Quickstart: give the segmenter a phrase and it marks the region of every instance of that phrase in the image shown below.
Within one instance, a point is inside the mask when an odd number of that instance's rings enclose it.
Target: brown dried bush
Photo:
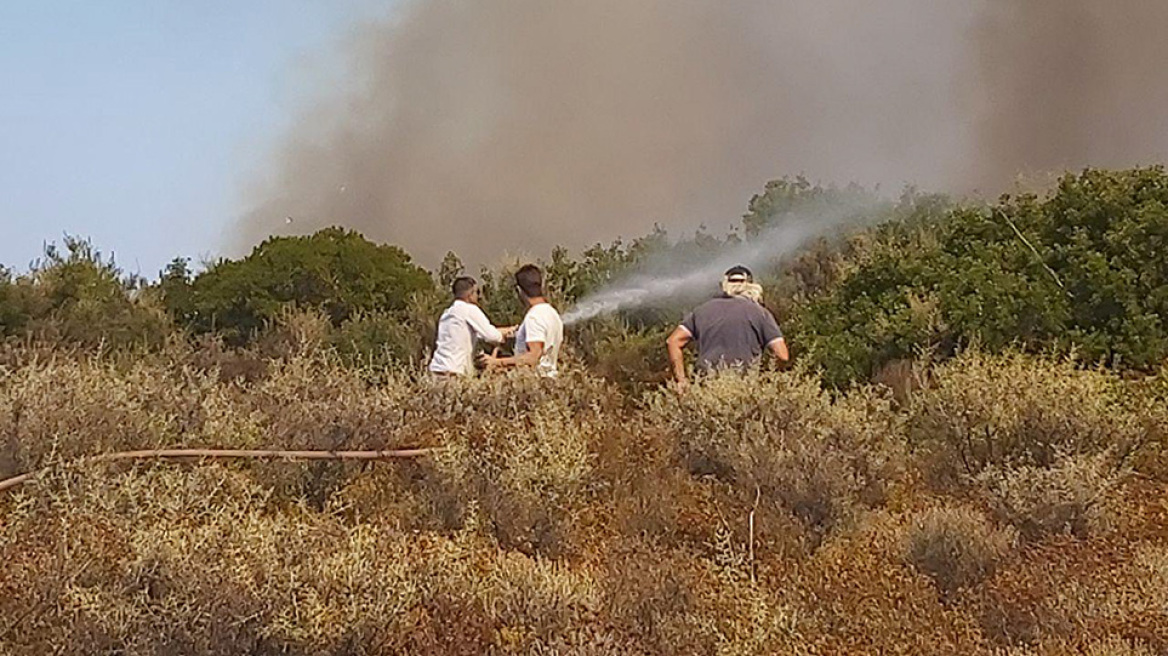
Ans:
[[[7,515],[0,550],[7,562],[1,614],[10,621],[0,639],[14,653],[118,651],[131,654],[196,653],[384,653],[408,649],[412,639],[443,621],[459,629],[458,642],[475,647],[474,618],[483,624],[478,646],[545,643],[586,623],[599,604],[599,591],[587,572],[513,553],[497,553],[469,532],[446,538],[424,538],[366,524],[347,526],[330,516],[306,509],[268,509],[264,489],[223,467],[209,466],[184,472],[165,466],[116,475],[81,470],[46,479],[31,488]],[[54,531],[36,530],[47,523]]]
[[[1141,440],[1136,419],[1122,402],[1123,389],[1118,378],[1108,372],[1082,369],[1070,360],[1054,361],[1018,354],[994,357],[971,351],[938,368],[930,387],[913,395],[908,422],[908,435],[914,447],[924,456],[927,470],[936,482],[952,483],[961,476],[975,476],[989,466],[1009,467],[1016,466],[1051,467],[1061,455],[1095,454],[1110,449],[1126,450]]]
[[[815,378],[798,372],[705,380],[683,398],[661,390],[639,397],[573,367],[557,382],[517,375],[449,382],[382,367],[355,367],[318,340],[295,338],[275,358],[253,350],[263,374],[225,377],[204,345],[175,344],[145,356],[21,350],[0,367],[0,446],[7,474],[50,465],[50,471],[0,497],[0,653],[253,654],[649,654],[1036,653],[1163,653],[1168,651],[1168,507],[1148,449],[1124,449],[1125,439],[1148,445],[1157,410],[1143,387],[1108,378],[1040,360],[985,362],[972,379],[968,363],[940,369],[898,410],[884,393],[867,387],[826,395]],[[436,457],[359,465],[270,462],[71,464],[74,458],[115,449],[178,446],[312,448],[443,447]],[[974,476],[958,464],[947,486],[930,487],[940,463],[962,463],[954,432],[921,433],[929,425],[992,434]],[[1093,419],[1057,392],[1088,404],[1091,389],[1111,390],[1113,399],[1091,411],[1115,411],[1115,423]],[[1004,395],[985,381],[1004,374],[1008,389],[1069,375],[1040,392]],[[906,420],[921,458],[904,457]],[[1015,530],[1028,539],[1013,547]]]
[[[664,391],[651,398],[651,420],[674,431],[681,455],[693,473],[713,475],[734,485],[742,499],[759,499],[782,507],[820,535],[850,520],[858,508],[883,501],[883,489],[899,459],[900,438],[896,419],[885,400],[871,391],[858,391],[848,398],[834,402],[812,377],[796,373],[753,373],[744,375],[730,374],[708,378],[680,397]]]
[[[592,456],[589,451],[588,434],[592,427],[583,418],[571,416],[566,408],[548,403],[520,421],[509,422],[483,417],[460,432],[445,435],[445,448],[435,459],[438,468],[463,505],[476,504],[489,528],[504,547],[521,549],[527,552],[560,553],[566,548],[566,529],[574,514],[583,504],[583,498],[592,473]]]
[[[1090,533],[1108,528],[1112,521],[1111,503],[1123,474],[1116,466],[1115,459],[1108,454],[1094,456],[1086,455],[1062,457],[1049,467],[987,468],[977,477],[987,501],[999,519],[1016,527],[1026,539],[1035,540],[1051,534],[1066,533],[1085,538]]]
[[[1015,548],[1016,536],[1011,532],[995,528],[984,516],[965,508],[938,508],[923,512],[912,519],[907,541],[906,558],[911,565],[931,578],[943,594],[950,595],[965,587],[979,583],[993,574],[999,563]]]

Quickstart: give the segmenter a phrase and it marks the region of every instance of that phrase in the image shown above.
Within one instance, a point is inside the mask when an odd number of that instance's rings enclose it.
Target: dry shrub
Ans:
[[[269,363],[267,375],[259,382],[221,382],[218,374],[187,363],[181,352],[177,363],[167,360],[173,353],[126,361],[94,357],[37,361],[17,369],[0,381],[0,435],[4,435],[5,473],[33,470],[54,461],[125,450],[180,447],[308,449],[379,449],[426,444],[427,434],[417,429],[418,416],[410,412],[411,385],[400,376],[380,385],[370,385],[358,371],[345,368],[325,352]],[[253,468],[255,475],[275,484],[290,496],[311,498],[319,506],[360,467],[348,464],[324,463],[290,466],[285,463],[260,463]]]
[[[610,524],[624,536],[672,546],[688,537],[701,544],[706,538],[706,525],[702,519],[694,519],[694,509],[701,505],[696,496],[700,489],[678,464],[675,442],[667,432],[651,424],[638,415],[632,415],[605,430],[597,432],[593,447],[595,488],[602,491],[609,503],[598,508],[596,523]]]
[[[889,390],[898,408],[907,406],[914,394],[926,386],[929,376],[925,361],[914,359],[897,359],[889,362],[880,367],[872,377],[872,383],[885,388]]]
[[[508,548],[518,548],[530,553],[560,554],[567,545],[567,530],[589,499],[597,448],[620,429],[622,414],[619,395],[596,379],[573,372],[554,382],[517,372],[512,375],[464,380],[438,380],[427,378],[396,383],[408,399],[402,406],[404,431],[430,435],[421,441],[441,445],[442,450],[430,458],[400,464],[387,471],[379,471],[368,481],[365,476],[347,479],[344,493],[337,498],[337,506],[357,511],[363,517],[393,522],[402,528],[451,530],[462,526],[471,507],[484,515],[482,526]]]
[[[410,391],[400,379],[391,384],[371,387],[357,371],[344,368],[324,353],[271,363],[270,374],[257,384],[222,383],[212,373],[150,357],[125,363],[97,358],[40,361],[16,370],[0,384],[4,414],[0,416],[5,432],[42,458],[54,450],[61,458],[121,449],[192,443],[220,447],[264,447],[331,448],[385,445],[397,437],[403,426]]]
[[[986,646],[983,634],[976,621],[958,608],[940,602],[936,587],[904,563],[904,528],[900,519],[884,511],[869,513],[856,528],[829,541],[798,569],[795,600],[788,598],[802,614],[801,632],[812,652],[824,654],[866,653],[963,655],[985,653]]]
[[[1147,395],[1124,405],[1115,399],[1124,383],[1063,364],[1012,358],[940,369],[933,388],[913,392],[904,414],[894,410],[887,395],[867,387],[828,396],[815,378],[795,372],[728,376],[701,382],[684,397],[660,391],[632,400],[616,386],[575,369],[552,382],[518,374],[455,382],[391,370],[355,368],[303,335],[254,377],[225,375],[184,347],[132,358],[25,352],[0,369],[0,444],[10,472],[52,463],[58,470],[0,498],[0,653],[259,654],[992,653],[1168,653],[1168,514],[1162,481],[1125,444],[1131,438],[1147,441],[1157,408]],[[368,465],[267,463],[65,466],[59,461],[115,449],[160,446],[351,448],[446,445],[438,457]],[[941,471],[948,462],[953,495],[939,496],[920,482]],[[903,458],[905,415],[926,459]],[[1134,461],[1142,475],[1115,476]],[[1030,539],[1012,549],[1015,531]]]
[[[1017,354],[996,357],[969,351],[936,370],[931,387],[913,396],[907,430],[912,443],[924,454],[926,468],[938,483],[952,483],[961,476],[975,476],[989,466],[1009,467],[1018,466],[1051,467],[1061,455],[1096,454],[1112,448],[1125,451],[1139,440],[1138,423],[1122,402],[1123,391],[1119,379],[1107,372],[1081,369],[1072,361],[1053,361]]]
[[[27,470],[37,468],[56,458],[70,458],[118,450],[189,444],[193,442],[192,433],[200,427],[203,399],[214,392],[215,381],[193,370],[162,367],[151,358],[125,363],[93,357],[80,359],[52,359],[33,362],[14,371],[0,380],[0,433],[7,437],[9,455],[20,469]]]
[[[489,612],[496,626],[496,640],[507,650],[515,651],[515,647],[529,647],[539,643],[546,644],[595,618],[600,602],[600,592],[592,578],[586,571],[573,570],[567,565],[512,552],[499,555],[491,565],[488,575],[477,585],[483,585],[488,592]],[[470,583],[469,577],[458,581],[458,586]]]
[[[701,572],[695,571],[690,554],[633,542],[619,545],[604,554],[603,586],[605,615],[618,629],[621,636],[651,653],[703,653],[711,651],[708,637],[703,635],[696,621]]]
[[[999,573],[969,598],[968,614],[980,617],[982,626],[989,639],[1000,646],[1039,646],[1055,638],[1057,644],[1078,648],[1107,636],[1116,636],[1140,642],[1158,653],[1168,650],[1168,551],[1161,545],[1136,546],[1111,536],[1086,540],[1063,535],[1025,549],[1020,557],[1001,567]]]
[[[361,370],[346,367],[328,351],[305,350],[302,354],[267,363],[265,377],[250,383],[240,380],[223,382],[217,372],[189,364],[189,352],[127,361],[95,358],[31,361],[0,381],[1,475],[36,469],[52,462],[122,450],[171,447],[363,450],[435,445],[447,435],[474,441],[480,457],[490,459],[507,450],[509,460],[500,494],[493,485],[479,485],[482,496],[492,498],[487,507],[506,516],[516,513],[516,525],[558,526],[560,521],[538,516],[542,507],[549,516],[564,499],[556,494],[535,504],[524,500],[538,497],[539,476],[560,480],[578,475],[574,472],[553,471],[556,465],[584,461],[590,439],[576,422],[592,416],[591,425],[600,425],[599,417],[619,426],[620,396],[597,380],[574,373],[555,383],[520,375],[461,382],[417,380],[389,372],[374,382]],[[358,474],[378,465],[332,462],[305,463],[261,462],[249,464],[249,473],[285,497],[306,500],[321,509]],[[465,490],[445,486],[433,468],[415,467],[413,480],[404,483],[432,513],[416,525],[453,527],[458,513],[452,498]],[[515,535],[507,541],[515,544],[547,541],[543,538]],[[493,480],[497,473],[486,467],[477,474],[480,480]],[[531,438],[526,444],[509,440],[520,433]]]
[[[192,338],[193,346],[185,352],[174,353],[172,348],[171,357],[185,361],[198,370],[214,374],[221,383],[237,381],[253,383],[266,377],[270,360],[264,357],[256,350],[230,348],[224,342],[223,338],[213,335],[202,335]]]
[[[1125,480],[1117,490],[1108,507],[1114,515],[1114,533],[1134,543],[1146,542],[1162,543],[1168,535],[1168,482],[1159,479],[1135,475]]]
[[[578,369],[569,369],[553,380],[537,378],[524,370],[466,379],[450,379],[425,376],[413,382],[410,411],[418,417],[445,425],[464,425],[486,417],[501,420],[518,421],[551,400],[575,416],[611,415],[610,420],[617,423],[625,401],[619,389]]]
[[[758,494],[765,503],[777,504],[821,536],[836,526],[847,523],[860,505],[881,503],[886,479],[896,461],[899,447],[897,423],[885,400],[868,390],[834,403],[813,377],[795,373],[753,373],[745,375],[729,374],[706,379],[682,396],[662,391],[651,398],[651,419],[674,432],[683,458],[694,473],[711,474],[734,485],[743,500],[753,500]]]
[[[1132,403],[1138,410],[1140,427],[1143,438],[1132,454],[1131,461],[1133,468],[1139,473],[1156,478],[1161,481],[1168,481],[1168,364],[1155,375],[1131,385]]]
[[[1108,454],[1061,457],[1051,467],[986,468],[977,478],[991,507],[999,519],[1015,526],[1028,540],[1036,540],[1052,534],[1065,533],[1080,537],[1109,528],[1113,520],[1111,503],[1122,478],[1122,472],[1117,469],[1115,459]]]
[[[1047,639],[1034,647],[1020,647],[1008,648],[995,652],[997,656],[1155,656],[1161,653],[1148,647],[1139,641],[1135,641],[1115,636],[1109,636],[1103,639],[1090,641],[1087,645],[1070,643],[1057,637]]]
[[[553,398],[525,416],[510,422],[483,415],[457,432],[446,433],[444,448],[434,459],[438,467],[460,504],[477,503],[489,528],[504,547],[551,554],[561,553],[566,547],[566,530],[574,515],[583,506],[585,489],[591,474],[593,457],[589,450],[589,434],[594,428],[587,418],[575,415]]]
[[[740,542],[726,527],[719,527],[714,536],[712,557],[700,561],[706,571],[705,579],[714,584],[706,587],[699,601],[699,624],[702,634],[707,634],[714,645],[717,653],[739,655],[766,653],[808,653],[812,642],[809,633],[815,630],[806,623],[807,611],[799,603],[791,572],[784,569],[778,572],[763,571],[751,560],[748,544]]]
[[[1134,641],[1114,636],[1111,636],[1105,639],[1092,642],[1083,651],[1083,656],[1154,656],[1162,652],[1155,651],[1138,641]]]
[[[16,500],[5,515],[0,552],[6,563],[0,602],[0,645],[6,653],[77,653],[110,652],[134,654],[334,653],[455,653],[444,640],[457,641],[465,654],[591,640],[581,632],[594,620],[602,596],[589,571],[513,553],[500,553],[469,532],[446,538],[422,537],[364,524],[348,526],[328,515],[297,508],[270,509],[264,489],[223,467],[211,466],[183,472],[165,466],[117,475],[91,476],[98,472],[72,471],[39,482]]]
[[[995,528],[984,516],[965,508],[940,508],[927,511],[913,518],[908,534],[906,558],[911,565],[931,578],[945,596],[951,595],[962,588],[979,583],[993,574],[999,564],[1015,548],[1016,536],[1011,532]]]

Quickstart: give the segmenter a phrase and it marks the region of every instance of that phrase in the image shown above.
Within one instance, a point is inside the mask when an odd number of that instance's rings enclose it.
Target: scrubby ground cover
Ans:
[[[759,276],[791,342],[796,368],[702,381],[683,397],[666,387],[663,340],[682,310],[666,303],[572,326],[565,354],[567,376],[553,382],[515,376],[461,382],[435,381],[419,374],[449,282],[465,269],[453,252],[431,276],[400,250],[339,229],[269,240],[240,260],[209,263],[197,272],[178,259],[155,282],[125,276],[86,241],[71,239],[25,271],[0,270],[0,477],[41,471],[28,483],[0,494],[0,654],[851,654],[1151,655],[1168,653],[1168,259],[1168,173],[1159,168],[1067,175],[1050,194],[1012,196],[991,204],[907,192],[894,203],[857,188],[824,188],[801,179],[773,181],[751,201],[738,233],[671,240],[662,232],[572,255],[558,248],[545,263],[551,298],[565,307],[648,262],[691,261],[838,204],[866,206],[865,228],[818,242]],[[92,462],[88,456],[153,447],[350,450],[434,447],[426,457],[388,462]],[[488,314],[502,325],[518,319],[505,263],[479,273]]]
[[[1032,356],[967,353],[940,366],[919,365],[911,391],[899,398],[878,384],[827,393],[818,378],[797,370],[708,380],[681,397],[666,389],[629,393],[577,366],[559,382],[514,376],[454,384],[350,366],[330,348],[300,345],[251,376],[227,376],[197,348],[175,344],[150,356],[9,354],[0,382],[1,475],[52,467],[0,499],[0,652],[15,654],[408,654],[443,653],[618,654],[902,653],[907,654],[1155,654],[1168,652],[1168,474],[1163,453],[1165,376],[1129,382],[1107,371]],[[344,449],[440,446],[432,457],[387,463],[83,463],[85,455],[163,445]]]

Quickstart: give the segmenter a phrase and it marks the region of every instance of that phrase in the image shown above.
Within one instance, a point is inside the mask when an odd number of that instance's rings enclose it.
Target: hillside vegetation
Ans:
[[[456,383],[431,380],[419,373],[447,281],[463,268],[453,253],[431,277],[400,251],[340,230],[268,241],[247,258],[197,270],[178,260],[156,281],[128,279],[85,241],[71,240],[25,273],[0,273],[0,477],[41,472],[0,498],[0,652],[16,654],[851,654],[1151,655],[1168,652],[1168,345],[1163,317],[1168,317],[1168,176],[1160,169],[1070,175],[1048,196],[1013,196],[988,207],[914,193],[873,205],[872,228],[818,243],[766,273],[767,293],[794,347],[794,367],[703,380],[683,396],[663,385],[663,337],[680,309],[665,305],[575,327],[564,378],[547,382],[517,374]],[[590,249],[577,257],[558,249],[546,262],[558,302],[568,304],[653,257],[691,255],[734,239],[750,240],[808,208],[867,192],[783,179],[753,199],[739,235],[669,239],[664,233]],[[155,447],[342,449],[437,447],[429,456],[389,462],[87,462],[88,455]],[[503,323],[518,312],[503,267],[482,272],[489,313]]]

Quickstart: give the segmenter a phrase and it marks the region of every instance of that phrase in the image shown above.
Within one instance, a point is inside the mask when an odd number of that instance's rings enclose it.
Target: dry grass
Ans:
[[[835,528],[848,525],[863,507],[881,504],[885,486],[896,481],[890,475],[900,454],[897,423],[885,399],[859,392],[845,400],[833,401],[814,378],[799,373],[755,374],[744,377],[729,375],[713,378],[681,398],[669,392],[658,392],[651,400],[650,420],[667,427],[677,435],[681,455],[693,473],[712,476],[731,484],[742,501],[758,498],[761,504],[797,517],[818,540]]]
[[[10,654],[638,654],[1148,654],[1168,652],[1168,505],[1153,449],[1133,451],[1130,444],[1151,444],[1163,413],[1157,404],[1123,400],[1150,392],[1100,373],[1018,356],[995,359],[971,355],[938,370],[897,404],[874,388],[827,396],[814,377],[795,372],[707,380],[682,398],[661,391],[635,397],[579,370],[551,383],[518,375],[459,383],[349,367],[313,344],[309,323],[249,376],[222,375],[226,352],[174,349],[135,359],[10,351],[0,367],[0,426],[4,474],[54,464],[53,472],[0,498],[0,653]],[[440,456],[416,461],[357,465],[272,463],[67,465],[79,455],[158,446],[357,448],[442,445]]]
[[[975,476],[989,466],[1052,466],[1060,456],[1098,453],[1112,448],[1127,451],[1142,441],[1139,424],[1124,402],[1124,390],[1120,381],[1111,373],[1082,369],[1070,361],[1053,362],[1022,355],[991,357],[974,352],[964,354],[935,372],[931,388],[914,395],[908,426],[909,436],[915,447],[929,457],[928,468],[933,477],[944,483],[961,476]]]
[[[979,583],[993,574],[999,564],[1015,548],[1016,536],[1010,532],[996,528],[982,516],[968,508],[940,508],[927,511],[914,518],[908,539],[906,559],[918,570],[930,576],[944,594],[950,595],[965,587]]]
[[[1049,467],[989,468],[977,478],[984,487],[988,502],[999,519],[1013,525],[1028,539],[1039,539],[1051,534],[1066,533],[1081,537],[1107,529],[1112,522],[1112,509],[1110,505],[1124,472],[1117,469],[1113,458],[1104,454],[1096,456],[1070,456],[1061,458]]]

